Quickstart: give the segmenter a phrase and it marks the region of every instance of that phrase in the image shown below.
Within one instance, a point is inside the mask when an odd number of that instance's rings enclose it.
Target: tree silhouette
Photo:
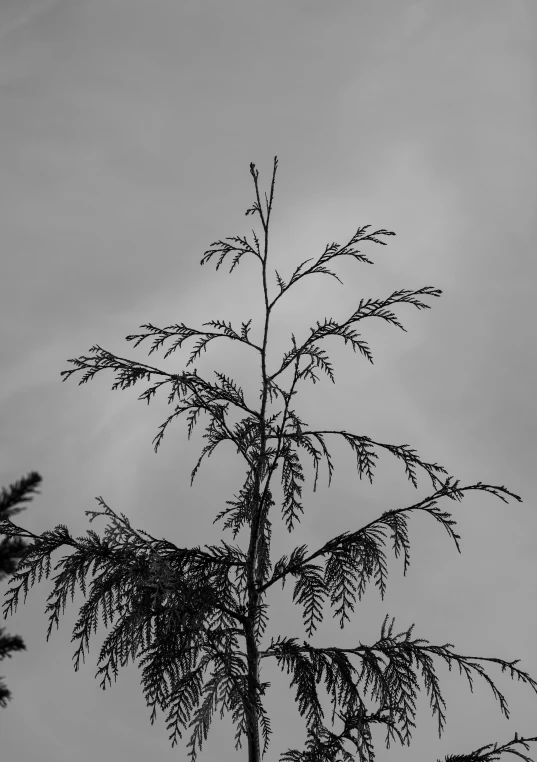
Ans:
[[[300,279],[315,272],[335,276],[325,265],[341,255],[372,264],[355,246],[367,241],[386,245],[379,237],[395,234],[383,229],[367,234],[368,225],[359,228],[346,245],[329,244],[316,263],[301,272],[303,262],[286,284],[276,270],[279,293],[270,303],[267,290],[268,236],[277,165],[275,156],[270,194],[262,209],[256,165],[249,165],[257,197],[245,215],[258,213],[264,234],[263,248],[254,230],[252,244],[243,236],[216,241],[200,260],[202,265],[218,254],[217,271],[227,254],[234,253],[231,273],[243,255],[254,255],[261,263],[266,312],[262,347],[247,339],[251,320],[242,324],[240,334],[222,320],[204,323],[217,331],[201,331],[177,324],[160,329],[150,324],[141,326],[146,332],[125,337],[136,345],[152,337],[150,354],[172,339],[165,358],[191,337],[199,337],[186,366],[190,365],[211,340],[223,337],[246,344],[261,355],[261,412],[248,408],[241,388],[218,371],[214,385],[194,372],[168,373],[155,367],[115,356],[97,345],[88,350],[95,356],[68,360],[76,367],[62,372],[63,380],[84,369],[79,386],[109,367],[117,374],[112,389],[125,389],[146,378],[158,380],[138,397],[148,402],[165,383],[171,386],[168,403],[178,402],[153,441],[155,453],[171,420],[188,410],[189,438],[201,411],[211,416],[206,436],[209,440],[191,474],[191,486],[202,459],[224,441],[232,441],[250,469],[239,497],[217,516],[236,535],[244,523],[251,527],[248,550],[222,542],[219,546],[183,548],[132,528],[125,514],[118,515],[98,496],[102,511],[85,511],[90,520],[104,515],[109,522],[102,538],[89,528],[87,537],[73,538],[64,524],[37,536],[5,519],[0,532],[34,538],[15,576],[20,581],[9,590],[5,616],[17,606],[20,589],[50,573],[51,554],[63,545],[75,551],[60,559],[46,611],[50,611],[47,639],[77,581],[86,597],[72,636],[80,642],[75,654],[75,671],[97,625],[100,605],[105,625],[114,623],[101,648],[98,664],[103,690],[130,657],[141,661],[144,695],[154,723],[157,704],[167,715],[172,748],[182,736],[179,726],[194,728],[187,746],[193,761],[207,736],[215,708],[231,712],[237,728],[235,749],[242,748],[241,735],[247,736],[249,762],[260,761],[260,729],[263,735],[263,756],[268,748],[271,725],[261,699],[270,683],[260,682],[260,660],[273,658],[293,676],[299,710],[307,723],[306,751],[289,750],[279,758],[284,762],[328,762],[375,759],[370,724],[386,725],[386,747],[394,737],[409,745],[416,712],[417,672],[421,672],[441,737],[445,705],[434,669],[433,655],[459,667],[472,686],[472,671],[487,682],[507,718],[507,702],[479,662],[492,662],[537,690],[537,682],[509,661],[454,653],[452,644],[437,646],[411,636],[414,625],[395,636],[387,615],[376,643],[348,648],[315,648],[307,642],[279,635],[265,651],[258,647],[268,619],[265,597],[269,587],[295,577],[293,600],[302,606],[308,639],[322,619],[322,602],[329,597],[343,627],[358,592],[359,600],[372,577],[384,597],[387,569],[383,545],[389,533],[396,557],[404,554],[404,574],[409,566],[408,514],[420,511],[439,521],[460,550],[451,514],[436,507],[441,497],[460,501],[469,490],[484,490],[507,502],[505,495],[522,500],[504,487],[479,483],[461,488],[438,464],[425,462],[407,445],[395,446],[343,431],[309,431],[289,405],[299,379],[318,380],[313,370],[318,366],[335,382],[328,357],[316,344],[328,335],[340,336],[373,363],[368,345],[350,326],[365,318],[378,317],[405,330],[389,307],[403,303],[429,309],[420,297],[439,297],[442,292],[427,285],[415,291],[397,290],[384,300],[361,300],[355,312],[342,325],[325,319],[299,348],[292,333],[292,345],[275,373],[267,370],[266,351],[270,314],[277,301]],[[417,489],[416,467],[423,469],[431,480],[435,493],[408,507],[392,509],[367,525],[331,538],[311,553],[304,544],[272,565],[270,558],[272,493],[269,482],[282,460],[283,512],[289,533],[303,508],[300,499],[304,474],[296,450],[302,446],[314,460],[316,488],[320,456],[326,456],[330,485],[333,467],[323,437],[338,433],[356,451],[358,475],[373,481],[375,448],[383,448],[402,461],[408,478]],[[530,760],[513,747],[537,740],[516,737],[502,747],[490,744],[471,753],[445,758],[451,762],[492,761],[505,750]],[[326,728],[316,686],[323,677],[332,701],[332,726],[337,715],[345,726],[339,735]],[[274,380],[292,363],[295,374],[289,391],[282,390]],[[248,415],[231,430],[225,419],[230,403]],[[284,411],[267,418],[267,398],[284,398]],[[367,713],[359,685],[378,703],[378,711]],[[348,659],[351,653],[361,658],[360,675]],[[87,597],[85,578],[94,563],[93,577]],[[204,685],[205,668],[212,664],[212,675]],[[309,364],[299,372],[300,358],[309,357]],[[355,746],[354,755],[345,749],[345,742]],[[316,561],[325,560],[324,571]]]
[[[7,489],[2,488],[0,495],[0,521],[5,520],[25,509],[25,507],[14,507],[19,504],[31,500],[31,493],[36,491],[36,487],[43,480],[37,472],[30,472],[27,476],[22,478]],[[17,563],[24,554],[29,545],[19,537],[13,536],[11,537],[4,537],[0,543],[0,582],[7,576],[14,574],[17,568]],[[11,657],[11,651],[27,650],[24,642],[19,635],[13,636],[4,633],[5,628],[0,627],[0,661],[7,656]],[[0,707],[5,708],[12,697],[10,692],[0,678]]]

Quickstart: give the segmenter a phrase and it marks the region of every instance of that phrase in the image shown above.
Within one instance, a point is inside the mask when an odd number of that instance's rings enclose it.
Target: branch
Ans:
[[[257,588],[260,593],[282,578],[282,590],[288,573],[298,578],[294,588],[293,600],[304,605],[304,617],[309,638],[316,628],[315,620],[322,621],[322,600],[330,593],[331,603],[342,602],[336,612],[340,617],[340,627],[344,628],[344,619],[349,620],[347,607],[353,611],[356,591],[355,581],[358,581],[358,599],[362,598],[368,580],[374,575],[383,600],[386,588],[387,569],[385,556],[381,548],[386,540],[384,525],[391,531],[396,559],[402,549],[404,553],[404,576],[410,564],[408,535],[404,513],[416,510],[426,511],[445,527],[460,553],[459,536],[452,528],[456,523],[449,512],[441,512],[436,505],[437,498],[447,496],[451,499],[462,500],[464,491],[478,489],[490,492],[506,502],[500,493],[504,492],[520,501],[522,500],[504,487],[479,484],[458,488],[458,480],[451,486],[449,476],[443,487],[434,494],[409,507],[389,511],[353,533],[346,532],[332,539],[305,559],[306,545],[296,548],[289,559],[285,555],[276,563],[271,579]],[[319,567],[311,563],[315,558],[330,554],[323,576]]]
[[[352,256],[358,261],[373,264],[365,255],[361,254],[358,250],[350,249],[352,245],[361,241],[370,241],[384,245],[387,243],[374,237],[378,235],[395,236],[394,232],[389,231],[382,229],[376,231],[365,236],[361,236],[371,225],[366,225],[359,228],[347,244],[341,247],[335,242],[326,246],[325,250],[316,263],[303,273],[299,273],[300,269],[313,258],[306,260],[299,265],[293,274],[290,281],[287,285],[280,277],[276,270],[276,275],[280,289],[280,294],[270,303],[270,310],[276,302],[290,286],[301,278],[309,274],[319,273],[331,275],[337,279],[341,284],[342,282],[335,274],[323,267],[324,263],[338,256]]]
[[[414,664],[421,670],[433,713],[438,715],[439,738],[444,728],[445,716],[442,707],[446,707],[430,654],[439,656],[447,661],[450,669],[453,661],[458,663],[460,674],[464,671],[473,692],[471,669],[488,683],[495,697],[499,700],[502,713],[509,719],[507,701],[477,661],[486,661],[500,664],[503,672],[509,669],[511,676],[529,684],[537,694],[537,682],[527,674],[514,666],[518,661],[507,662],[501,659],[458,655],[450,652],[452,645],[430,646],[425,639],[409,640],[414,624],[406,631],[393,636],[394,619],[386,632],[387,614],[382,627],[381,638],[372,646],[360,645],[351,649],[331,648],[314,648],[304,641],[302,646],[298,645],[295,638],[279,638],[263,656],[275,656],[282,668],[292,669],[295,676],[291,684],[297,683],[297,697],[302,715],[307,715],[308,734],[314,740],[310,756],[294,751],[285,760],[320,760],[326,757],[313,755],[323,750],[318,742],[320,726],[324,713],[319,703],[315,686],[323,679],[332,696],[333,722],[338,704],[346,710],[343,715],[338,714],[345,724],[345,730],[339,737],[331,734],[330,747],[337,746],[333,751],[346,753],[341,747],[341,740],[346,737],[360,750],[360,740],[364,741],[364,729],[370,721],[384,722],[388,726],[386,747],[395,731],[402,743],[410,745],[411,727],[415,727],[416,707],[416,692],[420,687],[416,678]],[[366,718],[363,713],[363,702],[356,689],[362,680],[380,706],[379,712],[389,712],[388,718],[376,714]],[[358,655],[362,660],[362,668],[359,674],[346,654]],[[477,756],[448,758],[446,762],[475,762]],[[352,737],[349,732],[353,728],[359,729],[358,738]],[[381,662],[375,652],[388,660],[388,664]],[[402,724],[401,732],[395,728],[396,721]]]
[[[508,748],[516,744],[522,744],[529,751],[528,742],[533,742],[537,741],[537,737],[527,738],[518,738],[518,734],[515,732],[514,739],[499,748],[496,743],[487,745],[471,752],[469,754],[455,755],[447,755],[444,762],[495,762],[499,759],[499,755],[505,752],[518,756],[526,762],[534,762],[531,758],[522,753],[510,748]],[[481,752],[492,747],[492,749],[481,756]]]
[[[434,487],[442,483],[432,472],[447,474],[446,469],[436,463],[430,464],[421,460],[414,449],[409,448],[407,444],[399,446],[377,442],[368,436],[352,434],[343,430],[337,431],[331,430],[311,431],[302,429],[303,422],[291,410],[288,416],[291,423],[295,423],[296,433],[278,431],[278,435],[267,435],[267,439],[282,438],[296,441],[298,445],[308,450],[314,461],[316,470],[316,476],[314,487],[315,493],[318,474],[318,466],[320,453],[311,444],[307,438],[314,437],[320,442],[327,461],[329,472],[329,480],[328,484],[330,488],[333,469],[332,462],[323,440],[323,434],[340,434],[357,453],[357,468],[361,480],[365,472],[372,485],[374,464],[373,458],[377,459],[377,454],[368,451],[374,446],[383,448],[405,462],[405,468],[407,475],[417,489],[417,483],[414,466],[419,465],[428,473]]]
[[[197,375],[197,369],[192,373],[170,374],[157,368],[118,357],[98,346],[94,346],[89,350],[96,353],[96,357],[82,356],[78,359],[72,359],[68,361],[78,366],[74,369],[60,372],[64,381],[72,374],[83,369],[88,369],[78,385],[80,385],[93,378],[99,371],[110,368],[116,371],[117,380],[112,386],[113,391],[118,388],[126,389],[145,377],[150,380],[152,374],[164,376],[165,380],[157,383],[141,394],[138,399],[145,399],[148,403],[159,387],[166,383],[171,383],[173,388],[168,398],[168,404],[172,403],[176,393],[180,400],[182,394],[185,399],[189,390],[192,394],[185,405],[176,407],[174,413],[159,427],[160,431],[154,439],[156,453],[161,442],[166,428],[173,419],[187,410],[194,408],[203,409],[219,418],[222,425],[226,428],[227,434],[226,438],[234,442],[247,461],[251,465],[241,448],[241,443],[237,442],[223,421],[223,414],[227,409],[227,405],[222,407],[209,404],[219,400],[224,400],[249,413],[254,418],[260,421],[260,414],[248,407],[244,401],[242,389],[236,389],[233,383],[222,374],[215,373],[222,381],[221,387],[213,385]],[[189,416],[190,423],[188,436],[189,440],[198,415]],[[200,394],[208,395],[209,401],[203,398]]]
[[[317,365],[322,365],[334,384],[335,382],[330,363],[325,359],[326,353],[313,345],[314,341],[323,339],[330,335],[338,335],[351,342],[354,352],[357,346],[364,355],[373,365],[372,355],[366,342],[354,338],[361,335],[347,328],[352,324],[367,317],[379,317],[399,327],[406,332],[406,330],[393,313],[385,309],[387,306],[398,303],[411,303],[419,309],[431,308],[430,306],[415,298],[416,295],[425,295],[439,297],[443,291],[426,286],[415,291],[405,290],[394,291],[386,300],[361,300],[357,309],[349,319],[340,325],[331,319],[327,321],[322,325],[317,321],[317,329],[310,328],[311,334],[301,347],[297,349],[293,339],[294,348],[284,355],[280,369],[269,377],[271,381],[285,370],[293,359],[304,354],[314,357]],[[311,372],[312,380],[317,381],[317,377]],[[311,350],[306,350],[311,344]]]
[[[244,343],[262,352],[262,348],[247,340],[251,319],[246,323],[242,323],[241,337],[228,325],[221,321],[209,321],[202,325],[212,325],[224,331],[224,334],[200,331],[186,327],[183,323],[171,325],[161,329],[149,324],[145,324],[139,327],[148,329],[147,333],[126,336],[127,341],[137,340],[133,346],[137,347],[140,343],[150,336],[154,338],[152,347],[148,354],[161,348],[164,342],[173,336],[179,336],[171,348],[165,352],[164,360],[181,345],[186,339],[196,335],[208,337],[198,342],[198,348],[193,351],[187,363],[187,368],[197,356],[201,356],[201,349],[206,350],[206,346],[212,339],[225,337]]]
[[[42,481],[42,477],[36,472],[32,471],[27,476],[12,484],[7,489],[2,486],[0,494],[0,517],[4,518],[8,518],[21,512],[26,507],[14,507],[20,504],[31,501],[34,494],[41,494],[37,491],[37,487]]]
[[[129,557],[132,561],[134,551],[145,550],[152,561],[158,558],[163,558],[161,554],[167,551],[166,562],[179,562],[182,567],[188,562],[197,559],[203,563],[220,565],[228,568],[244,566],[245,561],[233,561],[226,557],[213,556],[196,547],[192,549],[178,547],[164,539],[158,540],[143,530],[138,531],[132,528],[128,519],[124,514],[118,516],[99,496],[96,501],[105,506],[105,512],[86,511],[92,522],[98,515],[111,516],[115,524],[107,527],[102,541],[92,530],[87,530],[88,538],[82,537],[74,539],[65,526],[59,525],[53,530],[37,535],[14,524],[8,518],[0,522],[0,533],[10,536],[32,537],[35,543],[27,548],[14,578],[23,580],[15,587],[8,590],[13,595],[2,605],[11,612],[17,607],[20,588],[24,587],[26,600],[29,578],[33,584],[38,570],[40,582],[46,557],[45,577],[50,575],[50,555],[57,549],[65,545],[72,547],[77,551],[73,556],[62,558],[54,569],[71,559],[86,563],[87,571],[92,564],[87,562],[90,557],[96,559],[105,557],[123,562]],[[227,608],[222,602],[214,600],[214,607],[242,622],[247,621],[243,615]],[[222,543],[227,551],[236,554],[242,552],[231,548],[226,543]],[[58,620],[59,609],[57,605],[51,619]],[[218,548],[206,545],[211,551],[222,552]],[[110,546],[114,543],[118,544],[117,550]],[[49,635],[52,625],[52,620],[49,629]]]

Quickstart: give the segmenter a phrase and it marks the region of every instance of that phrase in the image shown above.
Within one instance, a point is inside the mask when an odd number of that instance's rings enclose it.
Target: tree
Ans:
[[[228,545],[182,548],[133,528],[125,514],[118,515],[98,496],[102,511],[87,511],[90,520],[102,515],[110,520],[102,538],[89,529],[86,537],[73,538],[64,524],[37,536],[6,520],[0,525],[2,533],[35,538],[16,572],[19,582],[9,590],[5,616],[17,606],[20,589],[50,573],[50,555],[63,545],[75,551],[59,560],[51,599],[47,639],[77,581],[86,597],[72,636],[78,642],[75,671],[97,621],[100,605],[105,626],[117,620],[101,647],[98,672],[103,690],[129,658],[140,658],[145,698],[154,723],[157,705],[168,714],[167,723],[173,748],[193,714],[189,756],[194,760],[207,735],[215,708],[231,712],[237,728],[235,749],[242,748],[241,735],[247,734],[249,762],[260,761],[260,728],[267,751],[272,726],[261,701],[269,684],[260,680],[260,660],[271,658],[294,673],[299,711],[307,720],[307,750],[287,750],[281,762],[327,762],[375,759],[369,725],[376,723],[387,725],[386,746],[396,737],[409,745],[414,724],[418,670],[422,673],[441,737],[445,705],[434,669],[433,655],[460,667],[472,685],[472,670],[487,682],[508,718],[507,702],[479,662],[493,662],[537,691],[537,682],[510,662],[493,658],[463,656],[452,651],[454,645],[433,646],[423,639],[411,639],[412,628],[395,636],[386,616],[377,643],[349,648],[314,648],[306,641],[280,636],[264,651],[258,647],[268,619],[265,596],[269,587],[292,576],[296,579],[293,598],[302,605],[308,638],[314,633],[324,599],[329,596],[343,627],[358,591],[359,600],[372,576],[383,598],[386,584],[385,533],[391,534],[396,557],[404,553],[404,574],[409,566],[408,513],[424,511],[441,524],[460,550],[451,514],[436,507],[441,497],[460,501],[468,490],[484,490],[506,502],[506,494],[520,502],[521,498],[504,487],[479,483],[461,488],[440,465],[425,462],[407,445],[395,446],[343,431],[309,431],[289,405],[299,379],[318,381],[313,368],[319,367],[334,381],[330,361],[316,343],[329,335],[340,336],[373,363],[368,345],[350,326],[366,317],[378,317],[405,330],[389,307],[403,303],[429,309],[419,297],[439,297],[442,291],[426,286],[415,291],[398,290],[384,300],[364,300],[344,324],[325,319],[299,348],[294,337],[278,371],[269,374],[265,361],[270,313],[279,298],[300,279],[315,272],[335,276],[325,265],[340,255],[373,264],[354,247],[363,241],[385,244],[378,236],[395,235],[383,229],[367,234],[368,225],[360,228],[346,245],[329,244],[316,263],[302,272],[302,262],[287,284],[276,271],[279,293],[270,303],[267,288],[268,236],[277,165],[275,156],[270,195],[262,208],[256,167],[250,164],[257,199],[245,214],[259,214],[263,232],[263,249],[254,230],[252,243],[240,236],[214,242],[201,259],[202,266],[218,253],[217,271],[227,254],[235,253],[230,273],[246,253],[261,261],[266,312],[262,347],[248,340],[250,321],[243,323],[240,334],[221,320],[204,323],[217,331],[199,331],[178,323],[161,329],[147,323],[144,333],[126,336],[127,341],[153,340],[149,355],[173,338],[165,358],[191,337],[199,337],[187,366],[217,337],[244,343],[261,354],[261,412],[248,408],[241,388],[218,371],[214,385],[194,372],[168,373],[153,366],[120,358],[97,345],[88,350],[94,355],[68,360],[76,367],[62,372],[63,380],[84,369],[79,386],[109,367],[117,374],[112,389],[125,389],[146,378],[158,380],[138,397],[147,401],[165,384],[172,386],[167,402],[179,401],[153,441],[155,453],[171,420],[188,410],[189,438],[201,411],[211,416],[206,445],[191,475],[191,484],[205,454],[210,455],[219,443],[230,439],[250,468],[239,497],[217,516],[236,535],[244,523],[251,527],[248,551]],[[408,478],[417,489],[416,467],[423,469],[433,482],[434,494],[408,507],[387,510],[378,520],[333,538],[311,553],[304,544],[272,565],[270,558],[272,493],[269,482],[282,460],[283,513],[289,533],[303,508],[299,500],[303,470],[295,448],[304,447],[316,464],[315,489],[321,453],[327,458],[330,485],[333,466],[324,442],[325,434],[339,434],[356,451],[358,474],[373,480],[375,448],[384,448],[403,461]],[[529,760],[513,747],[537,740],[516,737],[502,747],[490,744],[468,754],[448,757],[451,762],[495,761],[504,750]],[[323,677],[333,702],[332,725],[337,714],[345,726],[339,735],[326,729],[315,683]],[[368,714],[357,684],[363,679],[380,708]],[[224,419],[231,404],[248,414],[232,431]],[[293,363],[295,375],[289,392],[280,388],[274,379]],[[284,398],[284,411],[267,419],[267,398]],[[360,676],[346,654],[356,654],[363,662]],[[84,579],[95,563],[89,596]],[[204,671],[210,663],[215,669],[204,686]],[[309,364],[299,372],[300,358],[309,356]],[[344,743],[353,743],[357,757],[346,751]],[[324,574],[315,560],[326,558]],[[244,638],[244,651],[239,648],[238,638]]]
[[[37,472],[30,472],[27,476],[22,478],[7,489],[3,488],[0,494],[0,520],[7,520],[26,508],[14,506],[32,499],[31,493],[36,491],[36,487],[43,480]],[[0,543],[0,581],[9,575],[13,575],[17,568],[17,564],[29,546],[19,537],[14,536],[10,537],[4,537]],[[4,634],[5,628],[0,627],[0,661],[7,656],[11,657],[11,651],[27,650],[24,642],[19,635],[12,636],[8,634]],[[10,692],[0,678],[0,707],[5,708],[12,697]]]

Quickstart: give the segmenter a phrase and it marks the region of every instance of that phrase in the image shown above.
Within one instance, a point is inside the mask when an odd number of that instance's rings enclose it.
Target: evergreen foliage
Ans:
[[[27,476],[22,478],[7,489],[2,488],[0,495],[0,522],[20,512],[26,508],[16,506],[32,499],[31,494],[36,492],[36,487],[43,480],[37,472],[30,472]],[[19,536],[4,537],[0,543],[0,582],[7,576],[14,574],[17,568],[17,563],[24,554],[28,546],[20,537]],[[5,633],[5,628],[0,627],[0,661],[7,656],[11,659],[11,651],[27,650],[24,642],[19,635],[12,636]],[[12,698],[11,692],[5,685],[0,677],[0,706],[5,709]]]
[[[347,245],[329,244],[318,260],[303,272],[300,264],[287,284],[276,270],[279,293],[270,303],[267,290],[268,234],[278,160],[275,156],[270,192],[262,209],[256,165],[249,165],[257,198],[245,214],[259,214],[264,236],[263,248],[254,230],[252,244],[243,236],[216,241],[200,260],[202,265],[218,254],[217,271],[227,254],[234,254],[231,273],[243,255],[254,255],[261,263],[266,314],[262,347],[248,339],[250,321],[243,323],[240,333],[221,320],[204,323],[215,331],[199,331],[178,323],[161,329],[147,323],[144,333],[125,337],[135,345],[152,338],[149,355],[171,340],[165,359],[189,338],[198,337],[186,367],[217,337],[245,343],[261,355],[261,412],[249,409],[239,386],[219,372],[213,384],[193,372],[169,373],[153,366],[121,358],[96,345],[87,356],[69,360],[76,367],[62,372],[63,380],[83,370],[81,385],[103,370],[112,368],[117,378],[111,389],[125,389],[145,379],[157,381],[138,397],[148,402],[161,386],[170,385],[168,403],[178,402],[153,441],[156,453],[168,424],[187,410],[189,439],[200,412],[209,413],[208,441],[191,475],[191,486],[204,455],[210,455],[221,441],[231,440],[250,468],[241,493],[212,523],[225,518],[224,529],[232,529],[234,540],[242,525],[251,527],[248,550],[222,542],[218,546],[183,548],[132,528],[125,514],[118,515],[98,496],[102,511],[87,511],[91,521],[103,515],[109,522],[102,538],[89,529],[86,537],[73,538],[64,524],[36,536],[6,519],[0,523],[0,531],[9,536],[32,537],[34,541],[22,560],[5,606],[5,616],[17,606],[20,590],[50,574],[52,553],[63,546],[74,551],[58,561],[46,611],[50,612],[47,640],[77,582],[86,597],[72,636],[79,644],[74,656],[77,671],[101,611],[105,625],[114,625],[101,647],[98,672],[103,689],[128,661],[139,659],[145,698],[154,723],[157,706],[166,713],[172,748],[182,736],[179,726],[192,728],[188,755],[195,761],[217,707],[230,712],[237,728],[235,749],[242,748],[241,736],[247,735],[249,762],[261,759],[260,729],[263,736],[263,756],[267,750],[272,727],[261,699],[270,684],[260,680],[260,660],[271,658],[293,675],[299,712],[307,720],[306,750],[287,750],[281,762],[374,761],[371,723],[385,724],[387,748],[396,736],[401,744],[410,744],[420,671],[442,736],[445,704],[434,668],[433,656],[457,665],[472,686],[472,674],[486,681],[507,718],[508,705],[481,663],[494,663],[537,690],[537,682],[509,661],[455,654],[452,644],[430,645],[425,638],[411,638],[413,626],[395,636],[387,615],[376,643],[348,648],[316,648],[295,638],[277,637],[265,651],[258,648],[268,620],[265,598],[269,586],[295,578],[293,598],[301,607],[308,639],[322,620],[322,605],[328,597],[343,628],[358,594],[359,601],[372,578],[384,597],[387,571],[384,543],[391,536],[395,556],[404,555],[404,574],[409,566],[408,516],[419,511],[439,522],[460,550],[451,514],[436,505],[441,497],[460,502],[469,490],[486,491],[506,502],[506,496],[522,501],[505,487],[479,483],[462,487],[440,465],[423,461],[408,445],[395,446],[343,431],[310,431],[289,406],[299,379],[318,380],[313,369],[320,368],[334,381],[330,360],[317,343],[327,336],[340,336],[372,363],[369,346],[350,326],[366,318],[378,317],[405,330],[390,308],[401,303],[429,309],[421,298],[441,296],[440,289],[397,290],[386,299],[363,300],[344,324],[325,319],[299,347],[295,339],[276,373],[266,370],[266,350],[270,314],[277,301],[301,278],[316,273],[338,277],[325,266],[337,257],[350,256],[360,262],[373,263],[354,247],[366,241],[386,245],[381,238],[395,234],[383,229],[368,234],[369,224],[359,228]],[[377,449],[384,449],[402,461],[408,478],[417,489],[416,469],[426,471],[435,492],[411,506],[389,510],[367,525],[332,538],[311,553],[304,544],[273,564],[270,559],[272,494],[269,483],[281,460],[282,514],[290,533],[303,510],[300,500],[304,476],[297,450],[303,447],[315,462],[315,492],[320,457],[326,457],[330,485],[333,466],[323,438],[328,434],[340,434],[356,454],[358,475],[372,481]],[[537,739],[516,737],[502,747],[490,744],[470,753],[447,757],[445,762],[491,762],[507,751],[531,762],[516,747]],[[332,726],[337,715],[345,726],[339,735],[326,728],[316,686],[322,678],[333,703]],[[274,380],[292,363],[295,373],[290,391],[283,391]],[[225,422],[230,403],[248,415],[232,429]],[[267,399],[283,397],[284,411],[266,418]],[[368,689],[379,710],[368,714],[362,696]],[[359,675],[348,655],[356,654],[362,663]],[[300,357],[309,357],[309,364],[299,372]],[[210,664],[213,672],[204,684],[205,671]],[[86,595],[86,576],[94,575]],[[355,746],[351,754],[344,744]]]

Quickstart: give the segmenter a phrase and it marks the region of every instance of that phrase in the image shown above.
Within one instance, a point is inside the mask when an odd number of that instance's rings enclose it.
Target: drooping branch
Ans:
[[[295,638],[277,638],[261,656],[274,656],[280,666],[295,674],[290,686],[297,685],[297,700],[302,715],[306,715],[311,746],[309,751],[319,753],[324,749],[319,738],[328,735],[333,752],[346,753],[342,746],[343,739],[351,741],[362,754],[367,751],[365,758],[375,759],[369,733],[364,734],[365,720],[363,701],[356,688],[363,680],[365,689],[381,705],[374,719],[387,725],[386,745],[388,749],[395,732],[401,742],[409,745],[416,715],[416,694],[421,689],[415,675],[414,662],[420,669],[429,698],[433,715],[437,714],[439,738],[445,726],[445,703],[430,654],[445,659],[451,671],[452,662],[458,664],[460,675],[464,672],[473,692],[472,671],[476,672],[489,685],[505,717],[509,719],[508,703],[479,662],[499,663],[503,672],[509,669],[511,677],[528,684],[537,694],[537,682],[526,673],[516,668],[517,660],[510,662],[495,658],[467,656],[450,652],[454,645],[433,646],[422,638],[410,640],[413,625],[406,631],[393,636],[394,619],[386,631],[387,614],[379,640],[371,646],[360,645],[353,648],[315,648],[304,641],[301,647]],[[314,687],[323,677],[331,697],[333,709],[332,723],[336,713],[345,722],[345,731],[339,736],[330,733],[321,725],[324,714]],[[303,760],[324,758],[304,755],[294,750],[281,760]],[[363,664],[359,674],[346,654],[358,656]],[[338,705],[344,709],[343,716],[335,711]],[[353,728],[359,730],[356,737],[349,733]],[[380,712],[388,712],[388,718],[381,716]]]
[[[442,488],[432,495],[410,506],[388,511],[352,533],[345,532],[331,539],[305,559],[306,546],[295,548],[289,560],[284,555],[277,563],[270,581],[260,587],[260,591],[264,591],[281,579],[283,589],[286,575],[291,574],[298,575],[301,569],[319,556],[323,556],[357,543],[363,543],[364,538],[382,524],[391,529],[394,542],[394,550],[397,558],[402,548],[405,555],[404,572],[405,576],[409,565],[409,546],[403,518],[403,513],[419,510],[427,512],[443,525],[456,544],[457,549],[460,553],[459,536],[450,528],[456,524],[449,512],[441,512],[436,509],[436,499],[446,496],[452,499],[462,500],[464,491],[480,489],[489,492],[507,502],[501,494],[502,492],[522,502],[521,498],[503,486],[485,485],[481,483],[460,488],[457,481],[451,485],[449,476]],[[378,532],[374,531],[374,535],[378,538]],[[382,585],[381,592],[385,591]]]

